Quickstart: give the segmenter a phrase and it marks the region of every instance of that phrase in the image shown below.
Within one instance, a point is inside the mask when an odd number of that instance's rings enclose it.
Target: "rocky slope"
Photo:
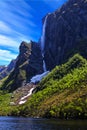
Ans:
[[[0,67],[0,73],[7,67],[3,65],[2,65]]]
[[[10,74],[13,70],[15,68],[16,60],[16,58],[14,61],[13,59],[7,67],[5,66],[1,66],[0,69],[0,80],[4,78]]]
[[[53,69],[56,65],[58,65],[62,63],[67,59],[70,57],[70,53],[74,48],[74,51],[77,45],[78,47],[81,40],[86,40],[86,48],[83,48],[86,53],[87,54],[87,19],[87,0],[70,0],[65,4],[61,7],[61,8],[50,14],[49,14],[46,16],[44,21],[46,22],[45,33],[45,39],[44,56],[47,68],[49,70]],[[87,55],[86,55],[85,56],[87,59]]]
[[[27,80],[29,80],[34,76],[38,74],[39,74],[43,73],[44,69],[43,71],[43,59],[42,58],[40,46],[39,47],[38,43],[32,42],[31,46],[32,52],[31,50],[31,55],[29,59],[29,62],[27,70]]]

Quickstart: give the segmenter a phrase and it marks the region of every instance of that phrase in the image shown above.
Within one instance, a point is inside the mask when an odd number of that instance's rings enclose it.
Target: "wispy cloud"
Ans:
[[[60,3],[67,0],[0,0],[0,65],[2,60],[6,65],[8,60],[9,61],[14,58],[17,52],[18,55],[18,50],[19,46],[22,41],[25,41],[30,42],[28,41],[33,40],[37,41],[40,37],[41,27],[41,20],[45,13],[49,12],[49,9],[53,11],[57,6],[58,8],[59,3]],[[12,58],[11,56],[12,54]],[[45,8],[46,7],[48,8]],[[14,52],[16,53],[13,53]]]
[[[5,22],[1,21],[0,22],[0,32],[6,32],[4,33],[9,32],[11,33],[11,31],[10,27],[7,26]]]
[[[17,56],[17,55],[7,50],[4,50],[0,49],[0,62],[2,60],[9,61],[10,63],[11,60],[16,58]]]
[[[0,46],[5,46],[9,47],[18,48],[18,42],[13,40],[13,39],[9,37],[4,35],[0,35]]]

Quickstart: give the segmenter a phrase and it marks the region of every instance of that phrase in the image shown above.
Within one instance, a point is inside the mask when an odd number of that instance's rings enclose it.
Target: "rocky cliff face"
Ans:
[[[22,42],[19,48],[19,54],[17,58],[16,64],[14,69],[7,79],[4,83],[2,87],[4,89],[8,89],[6,90],[12,91],[24,85],[26,81],[29,81],[31,77],[39,73],[42,73],[43,72],[43,68],[42,66],[43,62],[42,61],[42,57],[39,45],[36,43],[31,41],[30,43]]]
[[[31,54],[29,58],[27,70],[27,80],[31,80],[29,79],[38,74],[39,74],[43,73],[44,69],[43,71],[43,58],[42,58],[40,46],[36,43],[32,41],[31,42]]]
[[[87,47],[87,0],[70,0],[59,9],[52,13],[47,15],[46,18],[45,36],[45,40],[44,55],[45,63],[46,61],[47,70],[51,70],[52,69],[57,65],[61,64],[62,63],[67,59],[69,58],[71,50],[76,48],[77,44],[79,45],[80,40],[86,40],[86,48],[84,48],[84,51],[86,51]],[[87,57],[85,54],[86,58],[87,58]]]

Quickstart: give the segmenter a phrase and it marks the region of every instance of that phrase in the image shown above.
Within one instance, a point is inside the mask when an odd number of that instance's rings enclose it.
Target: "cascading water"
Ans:
[[[45,33],[46,29],[47,19],[49,14],[48,14],[45,19],[43,26],[42,34],[41,39],[41,51],[43,59],[43,68],[44,72],[41,74],[33,76],[30,81],[33,83],[37,83],[38,82],[50,72],[48,70],[47,72],[46,65],[44,58],[44,54],[45,40]]]
[[[45,32],[47,21],[47,19],[48,15],[47,15],[44,22],[43,27],[41,39],[41,51],[43,59],[43,69],[45,73],[47,71],[46,66],[46,64],[44,58],[44,53],[45,41]]]
[[[43,58],[43,69],[45,73],[47,71],[46,66],[45,60]]]

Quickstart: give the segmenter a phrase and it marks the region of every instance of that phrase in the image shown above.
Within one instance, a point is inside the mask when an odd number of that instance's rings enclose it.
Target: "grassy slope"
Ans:
[[[65,64],[61,66],[57,67],[45,78],[44,78],[38,86],[37,91],[28,101],[26,104],[13,111],[12,114],[17,112],[18,115],[29,116],[33,116],[50,117],[69,118],[86,118],[87,116],[87,84],[87,61],[77,54],[72,58]]]
[[[47,117],[66,118],[87,118],[87,61],[79,55],[77,53],[75,56],[70,59],[67,63],[60,66],[58,66],[48,74],[48,76],[43,79],[39,84],[36,90],[36,93],[32,95],[32,96],[24,105],[15,107],[16,106],[9,106],[10,98],[11,95],[9,94],[1,95],[0,100],[1,100],[0,109],[0,115],[4,115],[9,114],[7,115],[13,114],[11,115],[33,116]],[[7,102],[4,100],[5,98],[7,101]]]
[[[2,93],[4,92],[0,91],[0,116],[5,115],[9,115],[12,109],[12,106],[10,106],[10,100],[11,94],[7,93]]]

